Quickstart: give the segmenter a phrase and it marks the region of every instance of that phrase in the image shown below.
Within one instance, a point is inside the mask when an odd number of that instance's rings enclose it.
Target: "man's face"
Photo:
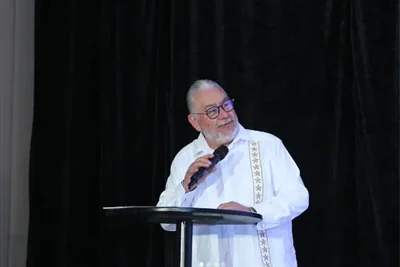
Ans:
[[[233,107],[233,102],[228,97],[224,91],[218,88],[215,88],[196,92],[193,96],[194,99],[193,104],[194,104],[193,111],[195,113],[204,113],[208,112],[211,117],[217,116],[213,119],[206,115],[197,115],[189,114],[189,121],[196,130],[202,132],[209,143],[210,146],[214,146],[216,147],[220,145],[230,143],[236,135],[238,131],[238,119]],[[224,108],[228,110],[231,109],[229,112],[225,111]],[[219,115],[218,113],[218,109],[215,108],[219,106]]]

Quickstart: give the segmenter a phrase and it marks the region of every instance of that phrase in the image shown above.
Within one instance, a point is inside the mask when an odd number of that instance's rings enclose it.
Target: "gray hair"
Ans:
[[[193,112],[194,104],[194,98],[193,96],[195,92],[200,91],[211,89],[218,88],[224,91],[225,93],[225,90],[216,82],[212,80],[207,79],[203,79],[201,80],[196,80],[190,87],[187,93],[186,99],[187,101],[187,107],[189,111],[189,112]]]

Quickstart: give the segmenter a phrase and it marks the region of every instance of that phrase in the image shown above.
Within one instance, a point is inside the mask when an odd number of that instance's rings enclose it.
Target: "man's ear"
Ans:
[[[191,114],[188,115],[188,120],[190,124],[191,124],[193,128],[197,130],[199,133],[201,130],[201,129],[195,116]]]

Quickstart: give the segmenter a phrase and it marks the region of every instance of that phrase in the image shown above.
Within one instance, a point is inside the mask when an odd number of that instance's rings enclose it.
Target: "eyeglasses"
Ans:
[[[234,103],[234,99],[226,99],[220,106],[216,106],[208,108],[204,113],[193,113],[191,114],[198,115],[207,115],[210,119],[214,119],[218,117],[220,113],[220,108],[222,108],[225,112],[229,112],[233,110],[234,106],[233,101]]]

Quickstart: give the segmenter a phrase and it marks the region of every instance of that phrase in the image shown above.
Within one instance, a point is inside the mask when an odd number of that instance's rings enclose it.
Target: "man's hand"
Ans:
[[[188,186],[190,182],[191,177],[202,167],[206,168],[210,166],[212,162],[208,159],[214,158],[214,154],[209,154],[204,156],[203,156],[196,159],[189,167],[185,175],[185,177],[183,183],[183,188],[184,186],[186,192],[188,192],[189,191]],[[210,172],[198,181],[198,183],[192,187],[190,191],[193,191],[197,186],[201,184],[208,175],[216,169],[215,165]]]
[[[226,203],[224,203],[218,206],[218,209],[234,210],[239,211],[249,212],[250,210],[250,208],[242,205],[236,202],[232,201]]]

